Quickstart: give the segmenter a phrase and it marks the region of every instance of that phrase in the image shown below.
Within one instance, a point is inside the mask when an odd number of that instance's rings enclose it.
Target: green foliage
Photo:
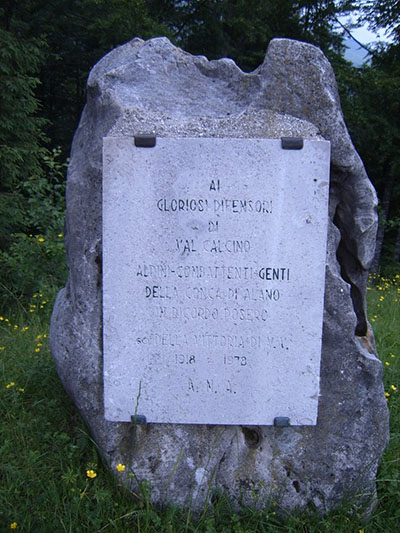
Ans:
[[[376,522],[382,527],[376,531],[392,531],[398,529],[400,525],[400,512],[398,507],[391,506],[394,500],[399,498],[400,482],[400,338],[399,334],[400,314],[400,275],[398,270],[389,277],[374,276],[368,291],[368,307],[370,320],[374,330],[377,342],[378,352],[383,363],[385,392],[390,412],[391,422],[391,433],[389,446],[385,454],[378,480],[378,493],[380,497],[381,520]],[[387,529],[383,529],[384,524]]]
[[[0,250],[8,246],[10,233],[25,226],[22,195],[16,188],[20,180],[28,174],[35,174],[40,169],[41,145],[43,140],[42,129],[45,120],[36,116],[38,109],[38,102],[34,93],[39,81],[35,75],[38,69],[39,61],[39,40],[22,41],[0,27],[0,182]]]
[[[55,0],[51,2],[44,2],[40,0],[9,0],[10,9],[0,9],[0,25],[8,26],[10,30],[20,38],[40,40],[46,46],[41,46],[41,59],[40,82],[36,94],[42,105],[42,114],[48,121],[46,131],[52,146],[61,146],[64,154],[68,154],[72,137],[78,123],[85,101],[85,88],[87,76],[90,69],[98,60],[113,48],[137,36],[144,38],[167,33],[166,28],[162,28],[149,17],[145,0]]]
[[[389,278],[377,278],[368,291],[370,318],[376,333],[378,348],[384,366],[384,380],[391,417],[391,440],[378,473],[378,505],[370,518],[366,519],[351,510],[351,502],[347,502],[340,508],[323,518],[310,509],[306,512],[284,513],[274,501],[262,511],[253,506],[237,511],[222,493],[213,496],[213,508],[209,507],[199,516],[193,517],[188,510],[181,511],[174,507],[159,509],[150,502],[151,488],[146,485],[135,496],[120,486],[119,476],[134,475],[125,471],[115,472],[115,478],[101,462],[96,447],[75,408],[67,397],[54,368],[47,342],[48,312],[52,304],[48,294],[37,294],[30,300],[28,313],[22,312],[13,317],[0,315],[0,452],[2,460],[0,466],[0,522],[2,530],[9,531],[12,523],[16,522],[18,531],[46,533],[62,531],[85,532],[115,531],[119,533],[138,531],[144,532],[251,533],[255,532],[274,533],[281,531],[287,533],[357,533],[361,530],[367,533],[398,531],[400,523],[399,502],[400,492],[400,340],[398,326],[400,319],[400,274]],[[47,302],[41,309],[42,301]]]
[[[383,49],[375,51],[371,64],[366,64],[359,68],[353,67],[342,60],[340,64],[335,63],[344,114],[353,141],[364,163],[369,176],[375,186],[381,203],[380,218],[381,224],[385,226],[385,240],[383,248],[383,263],[389,263],[393,254],[393,249],[398,229],[396,222],[400,216],[400,153],[398,149],[400,145],[400,45],[390,45]]]
[[[381,28],[385,29],[387,34],[394,38],[398,43],[400,40],[400,2],[397,0],[363,0],[361,7],[364,21],[368,22],[371,29],[376,30]]]
[[[56,0],[50,3],[38,0],[9,1],[13,8],[2,19],[14,31],[28,38],[41,38],[47,43],[42,48],[42,66],[37,94],[43,106],[43,114],[49,121],[46,132],[54,145],[61,145],[64,153],[68,153],[71,139],[78,122],[85,101],[85,82],[90,68],[108,51],[136,36],[146,38],[164,34],[189,52],[206,55],[211,59],[225,56],[232,57],[244,70],[254,70],[262,61],[270,39],[274,37],[286,37],[299,39],[316,44],[328,53],[332,48],[336,53],[342,50],[342,37],[334,32],[337,17],[353,9],[357,4],[352,0],[284,0],[277,2],[273,0],[179,0]]]
[[[326,0],[318,1],[302,0],[304,1],[286,0],[278,2],[271,0],[260,1],[256,0],[198,0],[174,2],[170,0],[149,0],[147,3],[150,16],[167,27],[176,43],[193,54],[203,54],[212,59],[226,56],[234,59],[240,67],[247,71],[255,69],[263,61],[269,41],[275,37],[287,37],[301,40],[318,45],[326,52],[331,49],[337,51],[342,50],[342,37],[333,31],[337,17],[354,9],[355,2]]]
[[[58,147],[51,152],[43,152],[42,159],[43,167],[38,175],[30,176],[21,182],[17,188],[26,199],[24,216],[27,227],[36,232],[43,234],[48,231],[53,232],[60,232],[60,225],[63,221],[65,206],[65,174],[67,162],[60,162],[61,151]]]
[[[63,242],[63,226],[65,203],[64,196],[65,188],[64,173],[66,164],[58,161],[60,150],[54,150],[43,154],[43,167],[37,175],[28,177],[20,182],[16,189],[21,199],[21,211],[23,215],[25,232],[20,231],[10,235],[10,244],[7,250],[0,250],[0,272],[1,276],[0,291],[2,306],[13,305],[17,302],[24,306],[34,292],[49,291],[54,291],[64,283],[66,278],[66,266]]]

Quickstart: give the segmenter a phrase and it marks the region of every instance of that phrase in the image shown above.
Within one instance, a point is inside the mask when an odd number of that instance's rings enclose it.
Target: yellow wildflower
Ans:
[[[6,348],[4,346],[0,346],[0,351],[2,351]]]
[[[390,393],[389,392],[385,392],[385,395],[387,398],[390,397]]]
[[[42,243],[46,240],[42,237],[41,237],[37,239],[39,240],[38,241],[41,243]]]
[[[20,392],[24,392],[24,388],[20,388],[22,387],[18,388],[19,393]]]
[[[14,522],[10,524],[10,529],[11,529],[15,530],[17,527],[17,522]]]
[[[62,238],[63,237],[63,233],[61,233],[57,235],[59,236],[57,237]]]
[[[35,351],[36,353],[40,352],[40,348],[36,348]]]
[[[385,364],[387,366],[391,365],[390,364],[390,363],[386,361]]]
[[[122,472],[125,471],[126,468],[124,464],[118,463],[120,464],[116,465],[116,468],[118,472]]]
[[[395,354],[391,354],[391,357],[394,358],[395,358]]]
[[[11,382],[6,385],[6,389],[8,389],[14,386],[15,386],[15,382]]]
[[[391,388],[393,391],[397,391],[397,387],[396,386],[392,384],[391,387]]]
[[[97,475],[97,473],[92,469],[90,469],[86,471],[86,473],[87,477],[92,479],[96,477]]]

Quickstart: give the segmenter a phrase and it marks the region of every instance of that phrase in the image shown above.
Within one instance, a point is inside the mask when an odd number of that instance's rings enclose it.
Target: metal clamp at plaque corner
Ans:
[[[274,424],[273,422],[274,427],[282,428],[285,427],[290,427],[290,418],[288,417],[279,416],[274,418]]]
[[[145,425],[147,424],[147,420],[145,415],[138,415],[134,414],[136,415],[131,415],[131,423],[138,425]]]
[[[151,148],[155,146],[156,144],[156,136],[152,134],[141,134],[139,135],[135,135],[134,138],[134,143],[136,147],[143,148]]]
[[[304,139],[301,137],[281,137],[281,145],[282,149],[289,150],[300,150],[303,148],[304,144]]]

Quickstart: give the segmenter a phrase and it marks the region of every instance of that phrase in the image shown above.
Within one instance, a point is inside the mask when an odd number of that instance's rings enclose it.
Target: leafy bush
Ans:
[[[65,184],[64,173],[66,164],[59,161],[60,149],[55,149],[51,152],[47,152],[42,156],[43,170],[36,175],[28,177],[18,184],[17,191],[23,200],[22,205],[25,231],[20,231],[10,235],[10,246],[5,250],[0,250],[0,295],[3,306],[19,304],[26,306],[27,302],[35,292],[53,292],[64,283],[67,274],[63,241],[63,223],[65,207]]]
[[[40,82],[37,76],[40,67],[43,42],[39,39],[28,38],[23,40],[20,35],[14,34],[0,26],[0,186],[0,249],[7,249],[10,243],[10,235],[24,227],[24,219],[23,198],[17,189],[17,184],[21,182],[24,176],[37,174],[40,170],[40,161],[45,151],[42,146],[45,141],[43,129],[47,121],[38,115],[40,107],[36,94]],[[0,21],[2,11],[0,7]],[[11,8],[6,11],[11,13]]]

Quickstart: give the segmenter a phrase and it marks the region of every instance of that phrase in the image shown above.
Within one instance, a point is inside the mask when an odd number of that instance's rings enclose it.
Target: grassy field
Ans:
[[[233,511],[228,502],[221,500],[214,511],[195,518],[174,508],[159,510],[150,504],[145,491],[135,499],[115,483],[115,479],[101,463],[95,446],[77,412],[64,392],[57,375],[49,351],[47,333],[51,301],[44,294],[35,294],[28,308],[14,315],[0,317],[0,393],[1,411],[0,436],[0,531],[52,532],[160,532],[276,532],[334,532],[367,533],[400,531],[400,351],[400,274],[388,279],[376,278],[368,291],[369,314],[377,339],[379,354],[383,362],[386,395],[391,414],[391,440],[378,473],[378,505],[371,517],[364,521],[357,515],[349,513],[351,503],[322,519],[310,511],[306,514],[289,514],[282,520],[273,508],[261,512],[246,508],[239,514]]]

